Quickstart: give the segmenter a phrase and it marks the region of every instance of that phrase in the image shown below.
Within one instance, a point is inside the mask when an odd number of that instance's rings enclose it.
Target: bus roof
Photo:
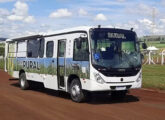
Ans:
[[[41,37],[48,36],[52,36],[58,34],[71,32],[78,31],[89,31],[90,27],[91,28],[93,27],[85,26],[79,26],[81,27],[77,27],[66,29],[54,31],[50,31],[46,33],[41,33],[28,36],[26,36],[14,37],[6,40],[7,42],[10,41],[15,41],[20,40],[27,39],[31,38],[30,39],[38,37],[38,38]]]
[[[78,31],[86,31],[86,32],[90,30],[92,28],[99,28],[95,26],[80,26],[78,27],[70,28],[61,30],[51,31],[50,31],[46,33],[41,33],[28,36],[23,36],[11,38],[6,40],[7,42],[10,41],[15,41],[19,40],[32,39],[38,37],[36,38],[45,37],[53,36],[65,33],[73,32]],[[103,26],[103,27],[100,28],[109,28],[111,27],[107,27]],[[117,29],[119,28],[114,28]]]

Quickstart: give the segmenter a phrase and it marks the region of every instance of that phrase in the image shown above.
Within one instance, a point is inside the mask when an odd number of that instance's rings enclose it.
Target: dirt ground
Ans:
[[[24,91],[19,88],[18,81],[12,80],[8,74],[0,70],[0,120],[165,120],[165,93],[160,93],[160,92],[144,90],[145,89],[137,90],[133,90],[128,94],[124,100],[112,100],[109,96],[97,95],[93,95],[92,100],[86,103],[76,103],[72,102],[68,94],[47,89],[41,87],[33,88],[34,89]]]

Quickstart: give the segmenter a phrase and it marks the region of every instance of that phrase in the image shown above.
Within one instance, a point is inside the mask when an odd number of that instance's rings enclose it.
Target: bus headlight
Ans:
[[[136,81],[137,82],[141,81],[142,77],[142,73],[140,73],[140,74]]]
[[[94,76],[97,82],[101,84],[105,83],[105,82],[101,76],[97,73],[95,73]]]

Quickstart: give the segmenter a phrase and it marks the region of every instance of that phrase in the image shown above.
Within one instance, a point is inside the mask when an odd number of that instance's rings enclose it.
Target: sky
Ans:
[[[139,37],[149,35],[165,35],[165,0],[0,0],[0,37],[8,38],[41,33],[53,31],[68,28],[80,26],[96,26],[100,25],[105,26],[116,28],[129,29],[134,28],[134,29]]]

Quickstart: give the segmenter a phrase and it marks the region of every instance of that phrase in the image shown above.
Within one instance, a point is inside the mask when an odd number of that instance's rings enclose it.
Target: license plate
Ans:
[[[117,85],[116,90],[126,90],[126,86],[118,86]]]

